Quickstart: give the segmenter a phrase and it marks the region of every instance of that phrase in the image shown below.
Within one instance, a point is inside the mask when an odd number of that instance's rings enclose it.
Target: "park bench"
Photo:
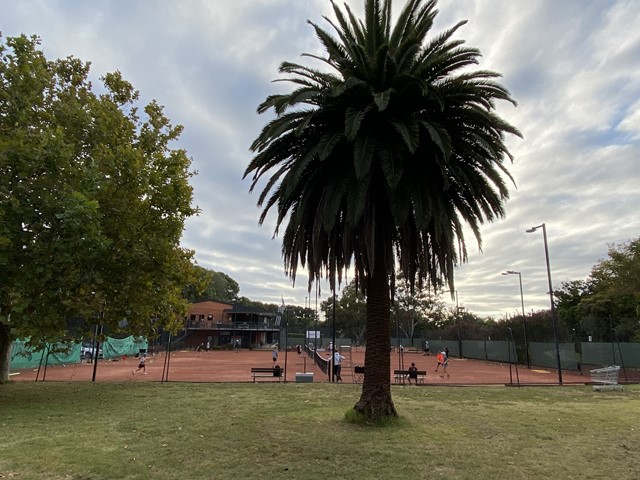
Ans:
[[[403,383],[408,382],[409,378],[409,370],[394,370],[394,379],[395,383],[399,384]],[[417,383],[424,383],[426,376],[426,370],[417,370]]]
[[[270,380],[281,381],[282,377],[283,370],[280,368],[272,368],[256,367],[252,367],[251,371],[253,378],[253,382],[255,382],[259,379]]]

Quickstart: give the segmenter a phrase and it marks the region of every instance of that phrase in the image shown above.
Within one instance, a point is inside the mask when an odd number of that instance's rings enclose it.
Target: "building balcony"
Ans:
[[[236,331],[278,331],[279,327],[272,322],[265,323],[263,322],[220,322],[209,320],[187,320],[185,326],[186,330],[213,330]]]

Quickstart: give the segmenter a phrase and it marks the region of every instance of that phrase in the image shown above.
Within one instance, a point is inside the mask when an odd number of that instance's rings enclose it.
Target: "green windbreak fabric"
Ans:
[[[148,342],[145,338],[131,336],[121,339],[119,339],[108,337],[105,340],[100,346],[102,350],[104,358],[109,359],[125,356],[131,356],[140,353],[140,349],[145,351],[148,347]]]
[[[81,344],[59,344],[51,345],[50,348],[36,349],[27,346],[25,340],[13,340],[10,356],[10,370],[30,368],[36,368],[41,365],[61,365],[72,364],[81,362]],[[149,342],[144,338],[130,336],[122,339],[108,337],[100,345],[104,358],[108,359],[138,354],[141,350],[146,351]]]
[[[10,356],[10,370],[29,368],[37,368],[42,360],[42,365],[46,364],[51,365],[59,365],[76,363],[80,363],[80,354],[81,348],[80,344],[59,344],[51,345],[49,350],[45,349],[36,350],[26,346],[26,340],[14,340],[12,344]],[[62,350],[52,354],[51,350]]]

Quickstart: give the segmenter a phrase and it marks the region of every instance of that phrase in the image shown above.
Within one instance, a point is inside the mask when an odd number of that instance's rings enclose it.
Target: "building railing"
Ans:
[[[230,330],[236,331],[249,330],[277,330],[280,329],[271,322],[266,323],[262,322],[221,322],[210,320],[186,320],[186,330]]]

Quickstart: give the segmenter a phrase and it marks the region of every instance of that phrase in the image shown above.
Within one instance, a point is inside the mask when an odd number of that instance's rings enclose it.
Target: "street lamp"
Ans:
[[[334,286],[333,295],[333,308],[332,331],[332,344],[331,353],[331,382],[336,382],[335,373],[335,352],[337,347],[336,342],[336,330],[335,326],[336,312],[336,292]]]
[[[524,308],[523,293],[521,273],[516,271],[509,270],[501,274],[503,275],[513,275],[517,274],[519,278],[520,291],[522,311],[523,327],[525,348],[527,367],[530,368],[530,359],[528,349],[527,332],[525,314]]]
[[[545,223],[541,223],[543,224],[527,229],[526,233],[533,233],[542,227],[544,244],[549,291],[552,322],[554,336],[557,361],[558,377],[559,384],[562,385],[562,371],[558,335],[556,313],[554,302],[553,291],[551,276],[546,229]]]
[[[315,307],[315,323],[314,344],[314,355],[315,357],[315,352],[317,349],[317,344],[319,336],[318,314],[318,300],[319,288],[319,284],[320,283],[316,282],[316,286]]]
[[[455,291],[456,309],[456,321],[458,340],[459,358],[463,358],[462,345],[461,333],[460,328],[460,313],[462,309],[462,311],[466,308],[464,307],[460,307],[458,303],[458,293],[456,289]]]

